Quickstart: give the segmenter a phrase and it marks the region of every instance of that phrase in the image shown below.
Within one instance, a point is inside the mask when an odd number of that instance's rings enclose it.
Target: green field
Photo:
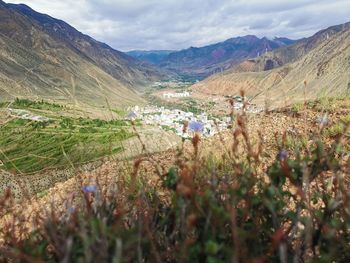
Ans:
[[[7,119],[4,123],[0,125],[0,158],[5,169],[21,174],[36,172],[49,167],[66,167],[89,161],[120,152],[123,150],[121,142],[133,136],[129,122],[120,120],[107,121],[98,119],[92,119],[84,117],[70,117],[62,116],[64,112],[64,107],[58,105],[45,102],[36,102],[25,100],[16,100],[10,107],[24,109],[34,113],[37,110],[45,110],[46,114],[51,119],[48,121],[40,122],[12,117]],[[9,104],[2,104],[3,107]]]

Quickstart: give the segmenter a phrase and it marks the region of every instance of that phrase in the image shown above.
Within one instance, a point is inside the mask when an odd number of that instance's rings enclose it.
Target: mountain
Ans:
[[[324,41],[330,38],[334,35],[350,27],[350,22],[343,24],[329,27],[329,28],[320,31],[310,37],[306,38],[300,40],[295,44],[282,47],[271,52],[268,52],[259,57],[252,59],[248,59],[233,67],[232,70],[237,72],[248,71],[259,71],[270,70],[279,67],[288,63],[294,62],[310,52],[312,50],[319,45]]]
[[[239,95],[240,90],[244,90],[246,95],[250,98],[253,103],[262,105],[267,103],[270,106],[275,107],[309,99],[315,99],[326,96],[342,96],[350,94],[350,23],[337,26],[318,32],[313,36],[288,47],[284,47],[269,53],[260,58],[256,58],[250,61],[245,61],[245,70],[243,70],[243,63],[238,67],[213,76],[197,84],[192,87],[194,91],[207,94],[234,95]],[[270,58],[276,65],[268,62]],[[265,68],[269,64],[272,68]],[[260,70],[258,66],[259,62],[261,65]],[[246,63],[252,63],[251,67]]]
[[[261,38],[251,35],[229,39],[223,42],[198,48],[192,47],[176,52],[172,52],[159,63],[159,66],[165,69],[174,71],[182,75],[195,76],[199,78],[203,78],[213,74],[227,69],[240,62],[249,58],[253,58],[264,53],[295,42],[296,41],[285,38],[276,38],[270,41],[267,37]]]
[[[114,49],[76,30],[65,22],[37,12],[25,5],[7,4],[0,0],[0,97],[6,99],[21,96],[36,98],[45,98],[73,102],[83,102],[96,105],[105,104],[107,98],[112,105],[121,106],[142,102],[142,98],[133,90],[165,77],[164,73],[155,68]]]
[[[149,51],[137,50],[126,52],[128,55],[137,59],[153,64],[158,64],[167,57],[170,53],[174,52],[176,51],[170,50],[153,50]]]

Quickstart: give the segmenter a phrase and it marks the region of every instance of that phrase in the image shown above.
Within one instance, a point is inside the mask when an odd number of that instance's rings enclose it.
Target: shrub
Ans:
[[[297,103],[292,105],[291,111],[296,114],[300,112],[304,109],[304,104],[302,103]]]
[[[15,107],[16,108],[29,108],[36,109],[47,110],[60,111],[63,107],[63,106],[58,104],[46,102],[43,100],[38,101],[34,101],[27,99],[22,99],[16,98],[12,104],[11,106]]]

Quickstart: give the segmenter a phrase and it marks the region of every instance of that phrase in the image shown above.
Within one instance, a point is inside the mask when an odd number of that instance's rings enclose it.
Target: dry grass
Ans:
[[[2,199],[1,207],[3,230],[1,251],[5,259],[26,262],[52,261],[77,262],[205,262],[326,262],[334,260],[346,263],[350,258],[349,232],[350,216],[349,212],[350,198],[348,194],[350,169],[349,150],[349,125],[346,118],[336,112],[330,112],[326,120],[317,118],[325,116],[311,107],[304,108],[298,117],[292,112],[276,112],[260,118],[258,122],[243,112],[235,116],[235,122],[229,136],[222,134],[214,141],[217,151],[197,134],[190,142],[185,142],[178,150],[156,155],[146,153],[130,162],[109,162],[93,172],[82,174],[48,191],[43,198],[29,200],[33,205],[30,210],[23,210],[23,205],[16,207],[8,194]],[[336,137],[328,137],[326,130],[339,121],[344,121],[343,129]],[[253,132],[257,125],[263,130],[259,133]],[[291,124],[284,130],[284,124]]]

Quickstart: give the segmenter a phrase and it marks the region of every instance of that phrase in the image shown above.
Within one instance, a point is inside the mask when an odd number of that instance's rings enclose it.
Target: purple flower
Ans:
[[[68,210],[68,213],[71,214],[75,213],[76,209],[74,207],[70,207]]]
[[[204,128],[204,124],[200,122],[194,121],[192,121],[189,123],[189,127],[192,131],[197,132],[203,132]]]
[[[319,122],[321,126],[322,124],[324,126],[328,124],[328,120],[327,115],[325,115],[321,118],[319,118]]]
[[[97,189],[98,188],[94,185],[87,185],[82,187],[82,191],[86,193],[95,193]]]
[[[278,158],[280,161],[284,161],[288,156],[288,151],[284,149],[282,149],[278,154]]]

